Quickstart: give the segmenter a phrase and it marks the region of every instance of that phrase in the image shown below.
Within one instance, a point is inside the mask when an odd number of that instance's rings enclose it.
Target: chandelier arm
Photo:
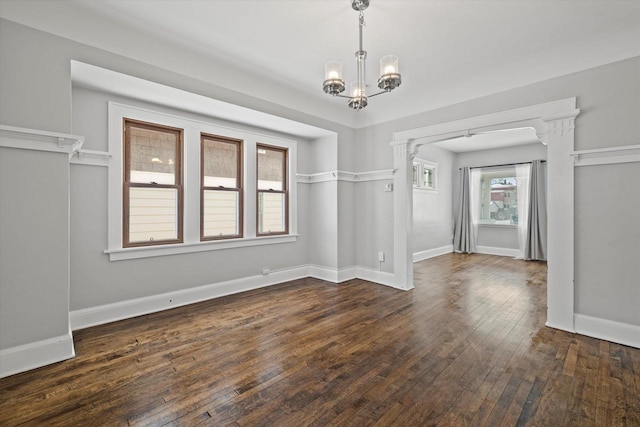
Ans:
[[[391,91],[383,90],[381,91],[371,95],[367,95],[367,97],[371,98],[372,97],[383,94],[388,93]]]

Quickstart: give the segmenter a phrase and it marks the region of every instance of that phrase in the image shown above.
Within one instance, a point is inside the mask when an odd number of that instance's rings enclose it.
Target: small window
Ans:
[[[480,224],[513,225],[518,225],[517,186],[517,181],[514,171],[488,172],[483,171],[481,176],[480,201]]]
[[[432,167],[427,165],[423,165],[423,176],[422,187],[428,189],[435,189],[435,167]]]
[[[414,159],[416,160],[413,164],[413,187],[419,189],[437,191],[438,188],[437,183],[437,173],[438,163],[420,159]]]
[[[201,134],[201,241],[210,240],[242,237],[242,141],[213,135]]]
[[[257,202],[258,206],[257,213],[257,235],[261,236],[288,233],[288,182],[287,169],[288,153],[287,149],[283,148],[257,144]]]
[[[182,158],[182,145],[183,133],[182,129],[125,119],[124,124],[124,154],[123,207],[123,246],[126,247],[181,243],[183,239],[182,223],[183,213]]]

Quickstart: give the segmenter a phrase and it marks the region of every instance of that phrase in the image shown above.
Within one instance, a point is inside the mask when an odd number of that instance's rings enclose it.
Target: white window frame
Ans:
[[[413,186],[413,188],[421,191],[437,193],[438,191],[438,184],[439,180],[438,173],[438,163],[422,159],[415,158],[412,165],[417,166],[417,170],[418,178],[417,180],[418,184]],[[424,169],[427,168],[433,170],[433,185],[430,187],[426,187],[424,180]]]
[[[414,161],[412,167],[412,184],[414,189],[419,187],[421,170],[420,166],[420,162]]]
[[[482,176],[480,177],[480,187],[477,192],[480,196],[478,210],[478,226],[482,227],[511,228],[518,228],[518,224],[508,223],[510,224],[492,222],[492,220],[482,219],[482,196],[483,198],[482,189]],[[502,166],[500,167],[495,167],[481,168],[481,173],[483,176],[487,174],[490,178],[511,177],[516,177],[516,171],[515,166]],[[517,193],[517,185],[516,187],[516,195]]]
[[[297,185],[294,179],[297,171],[297,141],[274,137],[246,130],[236,129],[209,122],[201,121],[112,102],[108,102],[108,141],[111,158],[108,174],[108,226],[107,253],[112,261],[253,246],[292,242],[297,241]],[[124,163],[123,152],[123,118],[138,120],[184,129],[183,154],[184,197],[183,230],[183,243],[123,248],[122,243],[122,184]],[[245,184],[243,195],[244,208],[243,213],[244,237],[231,239],[200,241],[200,136],[201,132],[243,140],[243,180]],[[289,189],[289,234],[266,236],[257,236],[255,219],[257,207],[256,186],[256,143],[261,143],[288,149],[289,155],[288,169]]]

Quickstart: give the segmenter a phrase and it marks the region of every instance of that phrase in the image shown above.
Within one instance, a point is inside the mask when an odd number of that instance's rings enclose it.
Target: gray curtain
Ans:
[[[454,232],[454,251],[458,252],[467,253],[476,252],[476,244],[475,233],[473,224],[471,211],[470,178],[470,167],[465,167],[460,169],[460,176],[459,191],[460,199],[456,216]]]
[[[547,224],[546,201],[546,176],[544,166],[540,160],[533,160],[531,168],[531,173],[529,181],[529,192],[530,200],[529,207],[528,224],[524,249],[524,259],[539,260],[546,260],[547,242]]]

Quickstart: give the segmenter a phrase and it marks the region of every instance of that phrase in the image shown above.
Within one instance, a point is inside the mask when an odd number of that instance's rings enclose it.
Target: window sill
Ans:
[[[285,243],[295,242],[298,237],[297,233],[285,235],[256,237],[200,242],[151,246],[127,248],[108,249],[103,252],[109,255],[110,261],[114,261],[161,256],[191,253],[218,250]]]
[[[419,192],[432,193],[438,193],[438,189],[436,188],[430,188],[420,187],[414,186],[413,188],[414,190],[418,190]]]
[[[519,225],[515,224],[509,224],[489,223],[479,223],[478,225],[479,227],[496,228],[510,228],[517,229]]]

